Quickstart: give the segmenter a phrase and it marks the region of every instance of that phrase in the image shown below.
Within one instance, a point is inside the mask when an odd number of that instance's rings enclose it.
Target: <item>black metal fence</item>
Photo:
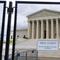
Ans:
[[[19,50],[18,52],[17,50],[14,56],[14,60],[38,60],[38,51],[36,50],[26,50],[22,51],[24,50]],[[12,60],[12,55],[9,55],[9,60]]]
[[[22,5],[22,3],[27,4],[60,4],[60,2],[32,2],[20,1],[16,1],[15,6],[15,7],[12,7],[12,2],[9,3],[9,7],[7,7],[6,7],[6,1],[0,1],[1,4],[2,2],[3,6],[3,13],[2,18],[3,16],[2,21],[1,31],[1,35],[0,48],[0,60],[2,60],[2,56],[3,46],[3,42],[4,38],[3,40],[4,35],[4,31],[5,23],[5,13],[6,9],[7,8],[8,16],[7,30],[6,37],[6,44],[5,55],[4,59],[5,57],[5,60],[9,60],[8,56],[9,58],[9,46],[10,36],[11,22],[11,17],[13,10],[13,8],[15,8],[15,14],[14,18],[15,16],[14,20],[14,24],[13,37],[13,43],[12,47],[13,45],[12,50],[11,60],[14,60],[14,58],[17,60],[37,60],[37,55],[38,57],[37,53],[38,52],[34,50],[30,51],[20,52],[16,53],[16,56],[15,53],[15,47],[16,33],[16,26],[17,12],[17,5],[21,3]]]
[[[2,51],[3,49],[2,50],[3,46],[3,41],[4,33],[4,29],[5,25],[4,27],[5,23],[5,12],[6,8],[5,10],[6,6],[6,1],[0,1],[0,5],[2,2],[3,6],[3,10],[2,21],[1,32],[1,36],[0,47],[0,60],[2,60]]]

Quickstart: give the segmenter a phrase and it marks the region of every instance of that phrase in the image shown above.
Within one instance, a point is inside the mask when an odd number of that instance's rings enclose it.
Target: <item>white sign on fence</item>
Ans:
[[[48,40],[42,40],[38,41],[38,47],[37,45],[38,48],[36,49],[41,50],[58,50],[58,41]]]

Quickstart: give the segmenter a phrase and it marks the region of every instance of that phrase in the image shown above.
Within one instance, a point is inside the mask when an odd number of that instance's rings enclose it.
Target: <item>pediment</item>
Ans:
[[[49,9],[45,9],[38,11],[32,14],[27,16],[28,18],[33,17],[45,17],[48,16],[46,17],[51,16],[59,16],[60,14],[60,12],[56,11],[48,10]]]

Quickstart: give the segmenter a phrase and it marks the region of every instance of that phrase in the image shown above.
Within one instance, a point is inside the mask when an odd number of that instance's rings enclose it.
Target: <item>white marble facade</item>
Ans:
[[[59,39],[60,37],[60,12],[50,10],[44,9],[42,10],[27,16],[28,18],[28,27],[29,25],[28,30],[28,37],[31,39]]]

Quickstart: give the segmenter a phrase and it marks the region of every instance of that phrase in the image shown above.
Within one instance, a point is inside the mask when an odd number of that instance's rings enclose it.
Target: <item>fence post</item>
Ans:
[[[17,19],[16,21],[17,17],[17,1],[15,4],[15,11],[14,22],[14,27],[13,36],[13,40],[12,51],[12,60],[14,60],[15,51],[15,47],[16,35],[16,23]]]
[[[27,60],[27,50],[26,52],[26,60]]]
[[[9,2],[9,7],[7,11],[8,11],[8,21],[7,25],[8,23],[7,28],[7,33],[6,38],[6,42],[5,55],[5,60],[8,60],[9,54],[9,44],[10,38],[10,34],[11,22],[11,15],[13,11],[12,4],[12,2]]]
[[[0,48],[0,60],[2,60],[2,53],[3,47],[3,43],[4,31],[5,19],[5,14],[6,6],[6,2],[4,1],[3,13],[2,25],[1,32],[1,37]]]

